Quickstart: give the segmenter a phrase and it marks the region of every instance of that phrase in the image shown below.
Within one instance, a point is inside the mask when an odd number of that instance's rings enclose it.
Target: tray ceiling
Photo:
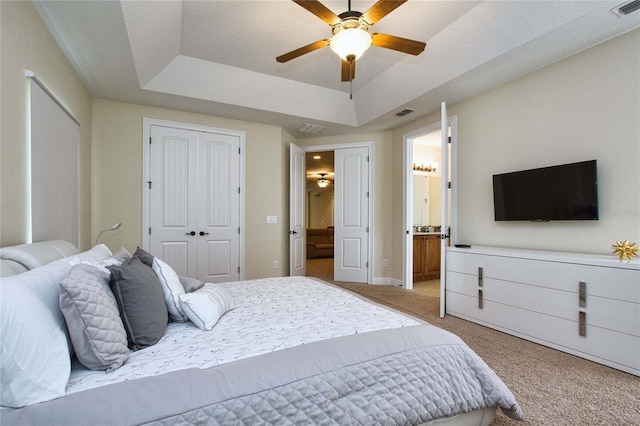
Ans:
[[[36,9],[92,95],[99,98],[144,104],[279,125],[296,137],[305,137],[299,130],[306,122],[326,127],[319,135],[327,135],[391,129],[437,110],[442,100],[451,104],[470,97],[640,26],[640,12],[621,18],[610,11],[619,1],[448,1],[410,0],[376,23],[371,30],[426,42],[426,50],[417,57],[378,47],[371,47],[357,63],[356,77],[351,86],[340,81],[340,59],[327,47],[282,64],[276,62],[275,57],[307,44],[332,36],[327,24],[291,1],[53,1],[32,1]],[[322,1],[337,14],[347,10],[347,1]],[[375,1],[351,1],[353,10],[366,11]],[[415,109],[415,113],[398,118],[395,113],[405,108]]]

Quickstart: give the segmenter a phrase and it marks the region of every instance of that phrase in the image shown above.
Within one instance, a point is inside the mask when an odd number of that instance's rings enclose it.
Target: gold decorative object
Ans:
[[[617,254],[621,262],[626,259],[629,263],[633,257],[638,256],[639,249],[636,245],[636,243],[632,243],[627,240],[621,242],[616,240],[616,244],[611,246],[613,250],[612,254]]]

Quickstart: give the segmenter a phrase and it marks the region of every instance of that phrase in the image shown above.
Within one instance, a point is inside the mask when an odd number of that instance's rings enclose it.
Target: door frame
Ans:
[[[239,182],[240,190],[240,211],[239,224],[240,228],[239,243],[239,260],[240,270],[239,279],[243,281],[245,274],[245,200],[245,182],[246,160],[245,155],[246,133],[242,131],[194,124],[146,117],[143,117],[143,127],[142,144],[143,148],[142,163],[142,226],[141,245],[143,249],[148,249],[150,245],[149,227],[150,223],[149,216],[150,212],[149,199],[150,163],[150,148],[151,126],[161,126],[193,131],[211,133],[219,133],[238,137],[240,146]]]
[[[369,186],[368,209],[368,222],[369,230],[368,234],[367,273],[367,284],[373,284],[373,264],[372,260],[374,247],[374,211],[373,207],[374,187],[375,189],[373,168],[374,160],[373,141],[366,141],[364,142],[359,142],[335,144],[304,146],[297,145],[307,152],[315,152],[334,151],[339,149],[358,148],[366,147],[368,150],[369,161],[368,162]],[[306,266],[306,258],[305,260],[305,268]]]
[[[413,207],[413,140],[418,137],[441,129],[441,120],[403,135],[404,150],[403,155],[403,194],[404,200],[403,229],[404,233],[403,256],[403,273],[402,280],[406,289],[413,289],[413,247],[412,243]],[[457,154],[457,115],[447,117],[452,139],[449,160],[450,166],[449,170],[452,184],[448,200],[450,204],[449,214],[450,218],[449,226],[451,230],[450,239],[452,245],[456,240],[457,228],[456,224],[457,216],[456,212],[457,208],[456,198]],[[442,202],[448,202],[443,193]],[[440,177],[446,182],[447,176]],[[442,277],[445,271],[440,271]]]

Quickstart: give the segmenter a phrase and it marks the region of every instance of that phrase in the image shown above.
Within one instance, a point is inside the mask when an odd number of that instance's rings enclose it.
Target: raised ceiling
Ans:
[[[299,138],[308,135],[297,130],[307,123],[325,127],[320,136],[391,129],[438,110],[441,100],[453,104],[640,26],[640,12],[621,18],[610,11],[619,1],[535,1],[523,0],[487,1],[446,1],[410,0],[376,23],[371,30],[426,42],[426,50],[417,57],[378,47],[371,47],[358,62],[353,86],[340,81],[340,59],[327,47],[283,64],[275,62],[276,56],[331,35],[331,27],[293,2],[285,0],[232,1],[60,1],[32,1],[36,9],[92,95],[99,98],[157,106],[277,125]],[[345,0],[321,2],[337,14],[348,10]],[[376,2],[353,0],[352,10],[365,11]],[[405,108],[415,109],[415,113],[398,118],[395,113]]]

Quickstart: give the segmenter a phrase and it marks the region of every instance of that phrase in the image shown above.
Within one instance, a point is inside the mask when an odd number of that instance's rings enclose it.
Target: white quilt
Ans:
[[[206,368],[240,359],[325,339],[377,330],[419,325],[418,321],[365,301],[350,293],[305,277],[283,277],[218,284],[233,297],[236,308],[225,314],[211,331],[201,331],[192,323],[170,323],[164,336],[156,345],[131,353],[127,362],[121,368],[109,373],[85,370],[80,364],[74,365],[67,387],[67,394],[108,384],[190,368]]]

